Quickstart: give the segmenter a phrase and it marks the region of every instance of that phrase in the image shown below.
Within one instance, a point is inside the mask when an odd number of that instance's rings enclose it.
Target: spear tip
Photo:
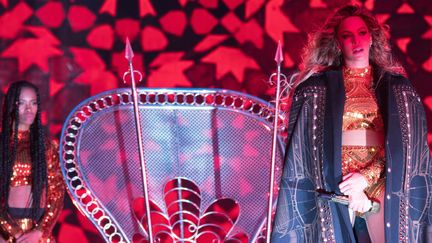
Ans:
[[[279,66],[280,64],[284,59],[283,56],[282,46],[280,40],[279,40],[277,49],[276,53],[275,58],[274,60],[276,61]]]
[[[133,59],[134,55],[128,36],[126,39],[125,54],[125,58],[130,62],[132,62],[132,57]]]

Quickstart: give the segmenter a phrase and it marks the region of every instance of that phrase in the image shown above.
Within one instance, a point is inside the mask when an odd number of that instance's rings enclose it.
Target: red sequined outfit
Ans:
[[[40,205],[44,208],[44,213],[39,221],[35,222],[30,218],[15,219],[9,215],[9,218],[0,218],[0,228],[2,235],[6,235],[9,236],[9,242],[13,242],[15,236],[33,230],[38,230],[42,232],[42,237],[40,242],[55,242],[55,241],[51,234],[52,230],[63,207],[64,187],[63,178],[59,167],[58,148],[58,143],[54,141],[46,142],[46,154],[48,185],[48,191],[46,199],[42,198],[43,204]],[[10,187],[27,186],[32,186],[30,147],[30,135],[28,131],[24,132],[20,131],[18,135],[17,153],[15,163],[13,166],[13,173],[10,179]]]

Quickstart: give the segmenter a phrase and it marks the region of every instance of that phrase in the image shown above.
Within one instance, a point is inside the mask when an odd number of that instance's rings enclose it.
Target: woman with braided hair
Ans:
[[[0,145],[0,242],[54,242],[51,233],[63,205],[64,189],[62,176],[59,168],[58,151],[58,144],[45,138],[41,122],[40,96],[37,87],[28,81],[19,81],[11,84],[4,99],[2,114],[2,129]]]
[[[300,72],[292,77],[298,82],[291,107],[288,132],[289,136],[272,237],[273,242],[432,242],[426,237],[432,233],[431,194],[432,183],[431,172],[432,168],[428,144],[425,114],[421,101],[402,68],[392,57],[386,26],[380,24],[368,10],[355,5],[348,5],[337,10],[318,31],[312,34],[304,50]]]

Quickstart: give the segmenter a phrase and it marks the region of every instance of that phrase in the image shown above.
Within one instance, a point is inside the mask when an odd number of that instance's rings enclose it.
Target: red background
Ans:
[[[317,28],[334,9],[351,1],[337,0],[146,0],[68,0],[56,1],[38,0],[28,1],[0,0],[0,94],[2,98],[10,82],[20,79],[30,80],[40,87],[43,99],[43,121],[52,136],[58,138],[65,118],[76,105],[90,96],[109,89],[128,86],[123,84],[121,78],[127,67],[123,50],[126,36],[130,38],[135,53],[134,66],[144,74],[143,82],[138,86],[151,87],[183,87],[222,88],[240,91],[270,100],[274,92],[267,83],[268,76],[275,70],[274,55],[278,39],[283,43],[285,60],[282,69],[287,75],[295,72],[299,63],[299,54],[307,39],[307,33]],[[432,126],[432,87],[429,83],[432,77],[432,5],[429,0],[397,0],[381,1],[365,0],[356,2],[368,8],[378,17],[379,21],[391,27],[391,41],[395,55],[406,68],[409,76],[424,102],[430,130]],[[102,240],[95,228],[74,208],[70,200],[66,198],[65,206],[54,232],[60,242],[97,242]]]

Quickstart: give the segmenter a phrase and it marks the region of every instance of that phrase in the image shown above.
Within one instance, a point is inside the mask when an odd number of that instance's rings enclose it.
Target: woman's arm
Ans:
[[[4,215],[0,215],[0,223],[1,231],[0,238],[3,238],[7,242],[9,241],[7,240],[12,240],[17,236],[21,235],[23,232],[21,228],[11,219],[8,217],[7,213],[2,214]],[[1,243],[1,239],[0,240]]]
[[[64,191],[64,183],[62,175],[60,169],[59,165],[58,150],[58,143],[52,142],[47,144],[47,164],[48,188],[47,201],[45,207],[45,211],[43,216],[37,224],[36,229],[43,233],[43,238],[49,237],[63,207]]]

